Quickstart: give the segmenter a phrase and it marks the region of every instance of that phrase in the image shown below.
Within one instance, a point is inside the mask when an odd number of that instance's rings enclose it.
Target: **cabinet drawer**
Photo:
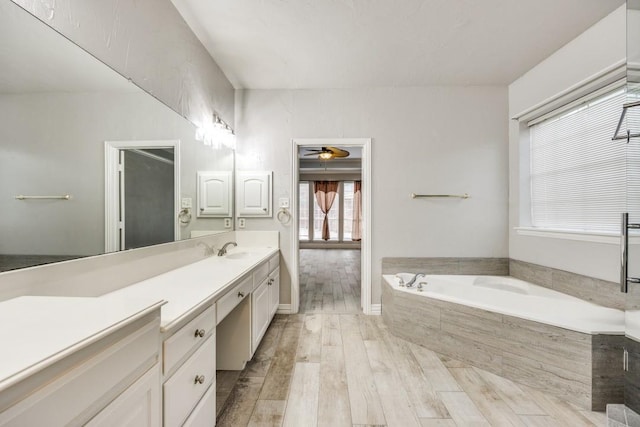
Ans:
[[[216,386],[215,381],[209,388],[203,397],[182,427],[212,427],[215,425],[216,417],[216,392],[215,390]]]
[[[251,293],[253,288],[253,284],[252,277],[250,276],[243,280],[224,296],[218,300],[216,304],[217,310],[217,324],[219,324],[239,303]]]
[[[110,401],[123,391],[122,385],[132,383],[143,372],[157,362],[159,346],[159,316],[154,320],[82,363],[74,367],[56,380],[46,384],[28,397],[0,414],[0,426],[47,426],[76,424],[82,424],[101,409],[95,406],[110,396]]]
[[[215,348],[216,341],[215,336],[210,336],[203,344],[176,372],[164,385],[164,423],[165,427],[180,426],[201,398],[210,385],[215,382],[215,363],[216,357]]]
[[[271,257],[268,262],[269,266],[269,272],[273,272],[275,269],[279,267],[280,261],[280,255],[281,254],[277,253]]]
[[[189,352],[209,337],[214,332],[216,324],[216,315],[215,304],[207,309],[174,334],[164,341],[163,346],[164,352],[163,371],[165,375],[169,373],[176,364]]]
[[[253,287],[254,289],[258,287],[267,277],[269,272],[269,264],[268,262],[264,262],[264,263],[255,269],[253,273]]]

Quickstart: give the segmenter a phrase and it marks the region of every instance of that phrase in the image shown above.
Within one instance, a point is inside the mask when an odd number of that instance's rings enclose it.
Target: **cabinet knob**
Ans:
[[[246,295],[244,293],[240,291],[239,293],[238,291],[238,298],[242,298]]]
[[[273,283],[273,279],[269,279],[268,281],[268,285],[271,286]]]
[[[206,332],[204,329],[197,329],[195,332],[194,336],[196,337],[200,337],[200,338],[204,337],[204,336]]]
[[[205,376],[203,375],[197,375],[195,378],[194,383],[197,384],[203,384],[205,380]]]
[[[263,208],[263,212],[264,210],[266,213],[267,209],[268,208]]]

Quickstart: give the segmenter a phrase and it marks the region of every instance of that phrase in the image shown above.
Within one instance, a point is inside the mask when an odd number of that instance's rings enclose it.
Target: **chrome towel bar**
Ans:
[[[36,199],[53,199],[70,200],[71,196],[67,194],[68,195],[54,196],[37,196],[19,195],[15,196],[15,199],[19,200]]]
[[[640,229],[640,223],[629,223],[629,213],[622,213],[621,242],[621,259],[620,282],[620,288],[621,292],[626,293],[628,292],[628,283],[640,283],[640,278],[628,277],[628,241],[629,235],[628,231],[631,229]]]
[[[465,193],[462,195],[438,194],[433,194],[423,195],[412,193],[411,192],[410,196],[412,199],[421,198],[459,198],[466,199],[470,197],[468,193]]]

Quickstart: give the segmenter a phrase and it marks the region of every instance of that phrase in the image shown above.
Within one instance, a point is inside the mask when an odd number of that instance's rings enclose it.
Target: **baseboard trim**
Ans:
[[[371,304],[370,307],[370,314],[373,315],[381,315],[382,313],[382,304]]]
[[[276,314],[292,314],[291,305],[292,304],[279,304]]]

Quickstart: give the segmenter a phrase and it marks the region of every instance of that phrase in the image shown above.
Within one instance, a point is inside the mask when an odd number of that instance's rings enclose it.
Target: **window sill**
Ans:
[[[582,232],[562,230],[544,229],[529,227],[514,227],[514,229],[518,235],[568,240],[581,241],[616,245],[620,245],[620,234],[600,232]],[[640,235],[629,235],[629,244],[640,244]]]

